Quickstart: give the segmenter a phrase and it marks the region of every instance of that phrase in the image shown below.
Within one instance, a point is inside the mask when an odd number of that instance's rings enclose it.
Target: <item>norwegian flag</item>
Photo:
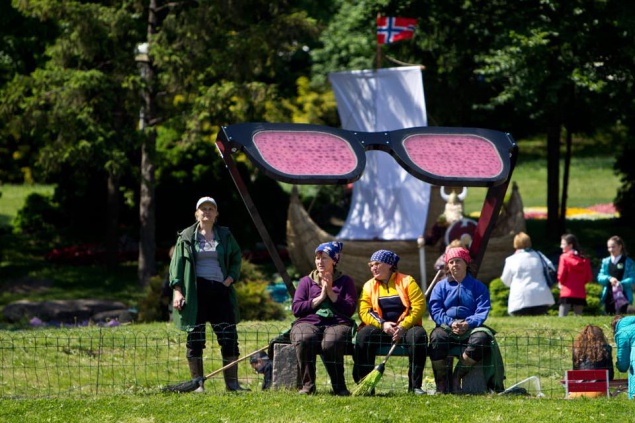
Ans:
[[[383,17],[377,16],[377,44],[388,44],[405,39],[409,39],[413,37],[417,21],[416,19],[399,17]]]

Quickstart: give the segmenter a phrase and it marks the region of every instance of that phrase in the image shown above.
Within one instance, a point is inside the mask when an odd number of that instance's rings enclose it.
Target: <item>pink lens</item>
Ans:
[[[263,130],[253,135],[253,143],[266,163],[278,172],[293,176],[315,175],[336,176],[349,174],[356,169],[358,162],[354,152],[347,141],[335,135],[327,133],[314,131],[273,131]]]
[[[469,178],[482,179],[495,178],[499,176],[503,170],[503,163],[493,143],[481,137],[473,135],[449,134],[433,134],[429,135],[413,135],[406,138],[402,144],[412,162],[426,172],[441,177]]]

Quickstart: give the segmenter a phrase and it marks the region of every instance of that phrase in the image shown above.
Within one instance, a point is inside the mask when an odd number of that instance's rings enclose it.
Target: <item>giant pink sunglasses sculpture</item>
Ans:
[[[496,223],[517,158],[518,148],[510,134],[498,131],[475,128],[419,127],[391,131],[371,132],[351,131],[316,125],[271,123],[246,123],[222,127],[217,137],[216,144],[238,190],[291,296],[295,290],[282,261],[239,173],[232,156],[242,152],[256,167],[275,180],[295,184],[346,184],[360,179],[366,164],[365,150],[381,150],[391,155],[408,172],[417,178],[434,185],[449,186],[487,187],[487,192],[470,249],[473,272],[477,273],[491,233]]]

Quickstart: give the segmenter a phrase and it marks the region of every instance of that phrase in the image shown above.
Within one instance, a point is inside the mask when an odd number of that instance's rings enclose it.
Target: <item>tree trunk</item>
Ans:
[[[145,84],[143,109],[140,123],[142,131],[141,162],[140,211],[140,233],[138,271],[139,282],[141,286],[147,286],[151,277],[156,274],[156,259],[155,255],[156,247],[155,231],[156,227],[155,206],[155,172],[156,138],[155,124],[156,120],[156,106],[155,71],[150,50],[151,43],[158,24],[158,19],[156,13],[157,7],[156,0],[150,0],[149,7],[147,38],[148,46],[148,54],[142,72]]]
[[[568,186],[570,170],[571,157],[571,153],[572,135],[570,130],[566,127],[566,148],[563,172],[563,179],[562,192],[560,213],[560,217],[559,221],[560,226],[563,230],[563,234],[566,229],[566,215],[568,195]]]
[[[106,239],[106,266],[110,269],[114,269],[118,264],[118,256],[119,248],[118,241],[119,237],[118,230],[118,226],[120,209],[119,192],[118,194],[119,186],[118,178],[111,170],[108,175],[107,188],[107,201],[108,215]]]
[[[552,122],[547,129],[547,214],[546,239],[556,242],[563,233],[564,228],[560,228],[559,212],[559,179],[560,139],[561,124],[558,122]]]

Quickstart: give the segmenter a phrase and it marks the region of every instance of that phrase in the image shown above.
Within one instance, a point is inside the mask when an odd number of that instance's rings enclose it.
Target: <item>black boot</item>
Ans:
[[[454,370],[452,376],[452,394],[460,394],[462,391],[462,380],[465,375],[469,372],[469,368],[462,366],[460,359]]]
[[[449,374],[449,368],[448,363],[446,359],[437,360],[431,361],[436,387],[436,392],[444,394],[450,393]]]
[[[337,363],[331,362],[325,360],[324,364],[331,381],[333,392],[334,395],[341,396],[349,396],[350,394],[347,388],[345,379],[344,374],[344,364],[338,361]]]
[[[463,380],[465,376],[469,373],[476,362],[470,358],[466,356],[460,358],[454,370],[452,377],[452,384],[453,386],[452,393],[456,393],[460,394],[463,390]]]
[[[188,363],[190,374],[192,379],[200,379],[199,385],[197,389],[192,392],[199,393],[205,392],[204,391],[203,366],[203,362],[202,357],[188,357]]]
[[[226,391],[250,391],[250,389],[241,387],[239,383],[238,376],[238,368],[237,364],[236,364],[224,370],[223,373],[226,386]],[[223,357],[223,365],[224,366],[237,360],[238,358],[236,355],[231,357]]]

